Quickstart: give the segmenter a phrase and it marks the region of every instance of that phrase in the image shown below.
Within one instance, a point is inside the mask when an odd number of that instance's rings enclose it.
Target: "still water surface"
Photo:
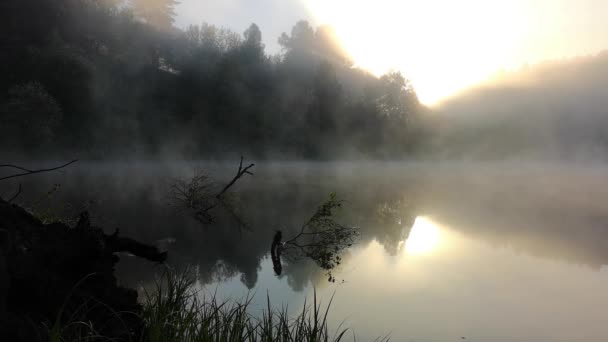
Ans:
[[[254,295],[252,311],[263,309],[267,292],[275,306],[288,305],[296,311],[315,288],[324,304],[334,295],[330,317],[335,328],[342,322],[355,331],[359,341],[388,334],[396,341],[608,341],[608,271],[604,265],[608,264],[608,167],[604,165],[576,165],[527,163],[262,163],[256,167],[254,176],[240,180],[236,187],[238,215],[248,225],[244,229],[231,215],[218,211],[216,223],[204,227],[184,213],[176,212],[168,203],[167,188],[175,177],[186,177],[198,169],[206,169],[217,181],[229,180],[236,171],[234,164],[203,163],[83,163],[63,172],[27,181],[21,203],[41,212],[45,210],[71,215],[83,208],[90,210],[94,222],[111,232],[118,227],[122,233],[168,249],[172,266],[194,265],[199,270],[202,293],[216,293],[224,299]],[[347,252],[342,265],[335,273],[336,283],[328,283],[325,273],[308,260],[285,265],[281,277],[274,275],[268,253],[274,230],[281,229],[286,236],[297,231],[331,191],[347,202],[339,215],[340,223],[361,227],[360,241]],[[119,264],[120,281],[131,286],[149,286],[159,268],[125,255]]]

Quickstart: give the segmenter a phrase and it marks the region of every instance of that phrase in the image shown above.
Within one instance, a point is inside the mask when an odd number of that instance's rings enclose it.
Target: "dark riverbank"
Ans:
[[[163,262],[167,256],[155,248],[120,236],[117,230],[113,235],[106,235],[101,228],[91,226],[86,212],[82,213],[74,228],[60,222],[45,224],[22,208],[0,199],[0,237],[2,242],[0,252],[0,336],[9,341],[47,341],[49,336],[77,321],[94,326],[99,335],[124,340],[136,339],[142,332],[143,323],[140,317],[141,307],[137,300],[137,294],[135,290],[119,286],[114,273],[116,264],[119,260],[116,252],[128,252],[154,262]],[[78,331],[79,327],[74,327],[74,334]]]

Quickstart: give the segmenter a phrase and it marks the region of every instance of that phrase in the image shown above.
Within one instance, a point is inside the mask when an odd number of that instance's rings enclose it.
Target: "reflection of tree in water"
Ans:
[[[303,259],[299,259],[284,265],[283,272],[279,277],[282,278],[286,278],[288,284],[293,291],[299,292],[304,290],[307,285],[311,283],[317,286],[322,286],[322,284],[327,284],[327,279],[323,271],[317,266],[315,262],[310,259],[305,258]]]
[[[374,226],[373,233],[377,241],[382,244],[389,255],[393,256],[397,254],[401,244],[407,237],[415,219],[415,215],[410,204],[401,199],[397,199],[392,201],[381,202],[376,207],[376,211],[374,217]]]
[[[373,196],[363,193],[357,193],[348,199],[349,209],[344,212],[340,219],[349,222],[357,222],[362,227],[355,230],[357,239],[361,244],[374,239],[385,247],[386,252],[394,257],[402,246],[401,242],[407,238],[416,216],[414,206],[398,188],[392,191],[382,191]],[[344,258],[349,256],[348,249],[353,243],[352,236],[340,241],[345,244],[338,249],[336,263],[329,268],[325,267],[314,258],[304,252],[297,246],[289,246],[287,242],[283,240],[282,232],[276,232],[273,244],[273,262],[276,273],[286,275],[291,288],[299,292],[309,281],[319,285],[324,271],[331,281],[335,281],[335,277],[331,271],[335,270],[345,262]],[[287,263],[283,265],[276,254],[277,250],[287,253],[295,251],[295,255],[285,258]],[[317,213],[323,210],[323,204]],[[324,204],[332,203],[331,199]],[[337,224],[333,220],[331,224]]]
[[[204,228],[193,216],[176,213],[166,202],[167,179],[184,176],[184,166],[177,170],[156,166],[152,168],[144,164],[140,166],[122,166],[119,173],[116,166],[69,169],[69,183],[64,176],[33,179],[23,186],[28,189],[51,189],[55,183],[63,184],[54,194],[54,203],[70,203],[75,206],[94,201],[92,221],[103,219],[103,226],[109,229],[120,228],[121,232],[147,243],[163,242],[169,252],[169,263],[178,269],[190,265],[198,268],[201,283],[206,283],[238,276],[246,287],[251,288],[256,284],[261,262],[267,255],[272,239],[278,227],[301,227],[319,207],[319,200],[334,189],[347,199],[345,210],[341,210],[337,220],[351,226],[361,227],[359,241],[364,244],[374,238],[387,247],[387,251],[394,251],[402,236],[403,227],[408,227],[408,207],[402,199],[411,197],[403,193],[401,185],[383,188],[373,184],[362,186],[353,191],[351,182],[339,182],[329,173],[319,179],[316,173],[313,180],[318,186],[311,188],[305,174],[289,175],[268,182],[261,176],[252,182],[239,183],[239,199],[242,203],[241,216],[248,224],[250,231],[240,230],[232,215],[222,210],[214,211],[214,225]],[[313,262],[290,262],[283,265],[282,275],[293,289],[302,289],[309,283],[326,282],[325,270]],[[118,265],[120,280],[130,285],[153,281],[157,269],[124,257]],[[284,238],[290,239],[298,234],[299,230],[283,230]],[[24,202],[29,194],[34,201],[41,195],[28,192],[22,196]],[[398,226],[396,219],[400,215],[403,224]],[[234,170],[230,168],[220,172],[227,171],[232,177]],[[218,172],[209,174],[218,180]],[[167,244],[168,239],[175,242]]]
[[[223,277],[240,278],[247,287],[254,286],[261,262],[266,256],[277,228],[294,227],[292,231],[283,229],[284,239],[297,235],[297,230],[315,211],[326,194],[335,191],[348,201],[338,220],[360,228],[359,244],[363,245],[374,239],[384,246],[388,254],[398,253],[399,242],[406,238],[415,215],[422,212],[472,237],[537,256],[589,265],[598,268],[608,263],[606,244],[605,211],[601,205],[572,212],[573,204],[581,198],[536,198],[520,189],[507,192],[512,183],[506,183],[494,191],[502,195],[488,198],[488,188],[477,192],[467,183],[451,177],[445,182],[401,181],[396,172],[379,179],[378,173],[359,171],[351,176],[341,170],[335,173],[316,167],[313,172],[300,165],[272,170],[258,170],[256,178],[239,184],[239,198],[242,203],[242,217],[252,229],[241,233],[229,213],[218,209],[214,225],[205,229],[190,215],[178,215],[164,202],[167,178],[183,176],[190,167],[164,167],[157,165],[123,166],[78,163],[64,172],[23,180],[24,193],[17,199],[17,204],[26,205],[36,201],[56,184],[62,184],[53,194],[52,202],[62,208],[68,203],[79,209],[83,203],[91,203],[92,223],[108,228],[107,234],[118,228],[124,234],[146,243],[172,238],[176,241],[168,246],[170,263],[178,269],[187,265],[198,266],[202,283],[215,280],[216,263],[222,262],[231,272],[219,272]],[[324,271],[313,262],[283,264],[282,276],[294,290],[303,289],[310,283],[318,285],[327,281]],[[138,263],[132,258],[122,258],[118,265],[120,279],[131,284],[153,280],[155,270],[144,263]],[[209,173],[218,180],[223,173],[233,177],[235,171],[231,164],[227,169]],[[12,185],[2,191],[12,194],[16,190]],[[605,199],[596,194],[593,198]]]

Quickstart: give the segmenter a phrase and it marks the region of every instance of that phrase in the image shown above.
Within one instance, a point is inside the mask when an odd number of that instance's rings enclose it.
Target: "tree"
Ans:
[[[131,5],[136,15],[142,19],[147,23],[156,27],[162,30],[170,30],[174,22],[175,12],[175,7],[180,3],[176,0],[130,0]]]
[[[335,129],[335,119],[338,108],[341,101],[342,87],[336,76],[334,68],[329,62],[322,62],[317,69],[315,77],[313,90],[314,98],[313,112],[315,117],[313,121],[321,134],[331,134]]]
[[[352,60],[340,43],[335,30],[332,26],[328,25],[319,26],[316,30],[306,21],[299,21],[292,29],[290,36],[283,32],[278,41],[285,53],[286,57],[293,57],[290,55],[301,55],[309,57],[319,60],[327,60],[338,65],[342,65],[350,67],[353,63]]]
[[[383,144],[391,155],[402,154],[410,148],[413,142],[410,136],[414,128],[413,124],[419,111],[420,105],[416,94],[410,82],[399,72],[393,71],[382,76],[379,81],[380,83],[378,88],[380,93],[375,102],[379,114],[379,118],[382,122],[381,130],[383,133]]]
[[[308,146],[305,157],[322,157],[330,152],[329,150],[332,146],[332,141],[338,140],[337,133],[337,127],[340,123],[337,122],[338,116],[340,109],[342,97],[342,87],[336,76],[333,65],[325,61],[320,63],[315,74],[312,90],[312,100],[309,106],[306,119],[306,125],[305,130],[308,137]]]
[[[377,104],[381,114],[387,117],[394,118],[406,119],[407,116],[414,111],[419,104],[418,99],[410,82],[398,71],[393,71],[383,75],[380,79],[380,89],[382,93],[377,100]]]
[[[308,49],[312,48],[315,39],[314,30],[307,21],[299,21],[293,26],[290,36],[284,33],[279,37],[278,42],[284,50],[288,51],[296,49]]]
[[[243,35],[245,39],[245,45],[256,47],[259,47],[263,48],[262,39],[262,34],[258,26],[254,23],[252,23],[249,27],[244,33]]]
[[[254,23],[241,33],[207,24],[189,27],[185,32],[172,28],[176,0],[0,0],[0,46],[0,108],[3,112],[1,130],[25,138],[22,127],[16,130],[10,113],[27,113],[24,117],[36,117],[29,128],[40,125],[37,135],[26,138],[34,146],[54,139],[58,148],[86,150],[98,157],[109,156],[117,152],[156,153],[167,148],[194,158],[238,150],[260,157],[275,155],[290,157],[330,158],[346,149],[376,157],[388,150],[407,152],[403,147],[418,140],[412,120],[420,110],[414,90],[400,73],[392,73],[380,78],[354,68],[331,26],[312,27],[306,20],[296,23],[290,31],[279,38],[284,54],[270,58],[265,54],[261,29]],[[48,96],[27,94],[15,88],[38,81]],[[28,109],[24,106],[26,98],[46,104]],[[60,120],[50,120],[52,113],[60,113]]]
[[[241,52],[244,58],[250,61],[260,61],[264,56],[264,45],[262,42],[262,34],[258,26],[254,23],[252,23],[247,30],[245,30],[243,34],[244,40],[241,47]]]

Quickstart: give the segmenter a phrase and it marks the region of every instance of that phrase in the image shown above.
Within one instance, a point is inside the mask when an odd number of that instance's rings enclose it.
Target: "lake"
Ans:
[[[315,290],[324,305],[334,296],[330,318],[334,329],[343,322],[362,341],[389,334],[394,341],[607,341],[608,331],[604,316],[608,303],[608,201],[608,165],[513,162],[492,163],[446,162],[403,163],[315,162],[259,163],[253,170],[255,175],[241,178],[233,188],[234,214],[217,208],[213,224],[204,225],[172,206],[167,190],[176,178],[186,178],[203,169],[220,184],[228,181],[235,175],[238,163],[198,162],[79,163],[59,172],[23,178],[23,194],[17,202],[45,216],[72,217],[85,208],[91,212],[92,222],[110,233],[119,227],[120,233],[169,250],[169,263],[176,268],[191,266],[197,270],[201,294],[236,299],[253,296],[252,311],[265,307],[267,292],[274,306],[288,305],[295,312]],[[333,273],[337,281],[328,282],[326,273],[310,260],[285,262],[281,276],[275,276],[269,254],[273,234],[279,229],[287,236],[295,234],[331,192],[346,201],[336,219],[344,224],[361,228],[358,242],[343,255],[343,263]],[[125,285],[146,287],[152,284],[160,268],[124,254],[118,266],[119,279]],[[12,191],[6,184],[3,193]]]

